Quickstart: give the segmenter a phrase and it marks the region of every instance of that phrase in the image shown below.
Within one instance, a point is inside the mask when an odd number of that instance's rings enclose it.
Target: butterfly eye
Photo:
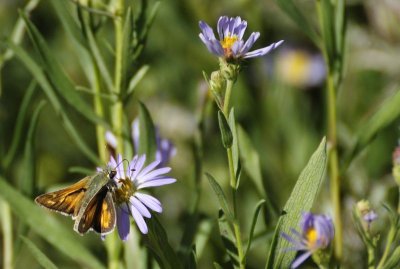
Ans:
[[[111,170],[109,173],[109,177],[110,179],[114,179],[114,177],[115,177],[117,173],[116,170]]]

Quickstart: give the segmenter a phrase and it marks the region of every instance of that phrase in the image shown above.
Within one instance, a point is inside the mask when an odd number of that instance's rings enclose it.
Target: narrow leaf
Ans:
[[[226,215],[228,219],[229,220],[233,220],[233,214],[226,199],[226,197],[221,187],[218,183],[213,177],[213,176],[207,173],[206,174],[206,175],[212,188],[216,195],[218,199],[220,205],[222,209]]]
[[[347,168],[351,162],[361,150],[365,148],[375,137],[378,133],[396,120],[400,115],[400,89],[392,96],[391,96],[384,101],[382,103],[375,113],[370,117],[368,117],[368,120],[358,128],[358,133],[357,131],[355,142],[351,148],[346,152],[344,160],[344,164],[342,167],[342,174]]]
[[[99,260],[98,260],[81,244],[82,240],[72,229],[67,229],[56,220],[52,213],[46,212],[46,210],[36,205],[20,193],[5,181],[7,180],[0,176],[0,197],[9,203],[16,216],[23,222],[30,226],[32,230],[38,234],[65,255],[76,261],[84,267],[93,268],[105,268]]]
[[[400,267],[400,246],[399,246],[395,248],[395,249],[391,254],[385,264],[382,269],[396,269]]]
[[[326,138],[324,137],[318,148],[311,157],[308,163],[301,173],[288,200],[285,205],[283,210],[286,214],[282,215],[279,219],[277,224],[272,242],[270,247],[268,261],[266,267],[267,269],[280,268],[289,268],[296,254],[296,251],[282,251],[292,245],[280,236],[281,232],[290,233],[290,229],[298,227],[302,212],[306,212],[310,210],[318,194],[321,185],[324,179],[324,176],[327,159],[326,148]]]
[[[164,269],[178,269],[183,268],[181,264],[175,253],[169,243],[167,235],[164,229],[158,220],[156,216],[152,216],[152,218],[146,221],[149,228],[149,233],[143,236],[145,244],[154,255],[160,267]]]
[[[130,80],[127,91],[126,96],[128,97],[131,95],[138,84],[143,78],[149,69],[149,65],[145,65],[141,67]]]
[[[148,162],[154,161],[157,148],[156,138],[154,125],[152,119],[148,110],[143,103],[139,103],[139,148],[135,150],[137,150],[138,154],[146,154],[147,157],[146,160]]]
[[[254,233],[255,226],[257,222],[258,216],[262,207],[265,203],[265,200],[262,200],[258,202],[255,208],[250,231],[247,246],[244,257],[246,259],[251,246],[252,241]]]
[[[20,183],[20,189],[23,193],[29,197],[31,197],[33,194],[36,182],[35,183],[36,173],[36,165],[35,156],[36,156],[34,148],[35,146],[35,135],[38,123],[39,116],[41,111],[46,103],[45,101],[41,101],[35,110],[31,119],[25,143],[24,156],[24,177],[21,178]]]
[[[26,23],[27,29],[32,41],[41,57],[42,61],[44,65],[44,71],[48,76],[52,83],[55,87],[54,88],[68,103],[82,115],[86,118],[92,122],[96,124],[100,124],[108,128],[110,128],[107,122],[106,122],[98,116],[96,114],[93,110],[79,95],[76,91],[74,86],[70,80],[64,72],[59,64],[53,57],[44,39],[41,35],[38,30],[33,24],[26,16],[24,13],[20,13]]]
[[[236,246],[236,241],[233,230],[232,229],[230,225],[231,222],[226,216],[222,210],[219,211],[219,216],[218,220],[219,228],[220,235],[224,245],[226,251],[231,260],[232,264],[235,268],[238,268],[240,263],[239,262],[238,250]]]
[[[34,257],[43,268],[48,269],[57,269],[57,266],[40,250],[32,241],[25,237],[21,237],[21,238]]]
[[[223,145],[225,149],[231,148],[233,141],[233,136],[226,118],[221,110],[218,111],[218,116],[219,126],[221,134],[222,142]]]
[[[30,84],[24,95],[22,102],[20,106],[18,114],[15,125],[15,129],[13,135],[11,145],[5,157],[4,156],[4,161],[3,166],[8,168],[10,164],[14,158],[20,142],[24,140],[22,137],[26,132],[23,130],[24,122],[27,112],[30,103],[32,99],[32,97],[36,88],[36,82],[34,81],[30,83]]]

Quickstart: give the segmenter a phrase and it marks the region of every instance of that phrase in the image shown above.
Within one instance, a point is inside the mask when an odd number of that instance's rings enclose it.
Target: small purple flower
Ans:
[[[166,165],[172,157],[176,155],[176,149],[173,143],[169,139],[163,138],[161,136],[158,128],[156,126],[155,128],[156,142],[157,146],[155,158],[156,161],[160,161],[158,167],[162,167]],[[139,145],[139,120],[135,119],[132,123],[131,127],[131,131],[132,141],[135,149],[137,152]],[[109,148],[112,152],[111,156],[114,155],[117,147],[117,140],[113,133],[107,130],[106,135],[106,140]]]
[[[160,135],[159,129],[155,126],[155,132],[157,148],[156,153],[155,160],[160,162],[158,166],[161,167],[165,166],[169,161],[176,153],[176,149],[174,145],[169,139],[163,138]],[[136,150],[138,149],[139,145],[139,120],[137,119],[132,122],[132,137],[134,146]]]
[[[307,212],[302,214],[302,219],[300,223],[301,233],[300,233],[294,229],[291,229],[293,236],[287,234],[283,232],[281,234],[282,237],[294,245],[286,250],[307,251],[301,255],[292,263],[291,268],[296,268],[302,263],[316,251],[322,249],[326,249],[330,244],[333,239],[334,235],[334,227],[331,219],[324,215],[316,215]]]
[[[239,16],[235,18],[233,17],[221,16],[218,21],[217,28],[219,40],[217,40],[211,27],[206,23],[202,21],[199,22],[199,26],[202,32],[198,35],[210,52],[220,57],[223,57],[227,59],[236,59],[260,57],[268,53],[280,45],[284,41],[282,40],[266,47],[249,52],[249,51],[261,34],[258,32],[253,32],[248,39],[244,43],[243,36],[247,26],[247,21],[241,19]]]
[[[162,207],[160,201],[153,196],[143,193],[141,189],[162,186],[176,182],[176,179],[164,175],[172,169],[168,167],[157,168],[159,164],[159,161],[155,161],[144,167],[146,156],[144,155],[138,156],[136,155],[129,164],[128,170],[124,171],[122,164],[121,166],[122,158],[119,154],[116,161],[112,156],[108,164],[111,167],[116,167],[116,175],[114,179],[118,187],[115,191],[116,200],[117,222],[118,232],[120,237],[123,241],[127,240],[130,230],[129,216],[131,215],[134,219],[141,233],[146,234],[148,233],[148,228],[144,218],[151,218],[151,214],[150,210],[160,213],[162,212]]]

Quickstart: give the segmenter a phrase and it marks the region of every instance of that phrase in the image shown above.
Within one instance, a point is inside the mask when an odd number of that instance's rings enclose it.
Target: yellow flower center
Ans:
[[[223,40],[220,41],[220,43],[224,51],[225,56],[228,57],[232,56],[232,47],[234,43],[238,40],[238,37],[235,35],[229,36],[231,35],[226,35]]]
[[[313,228],[310,228],[306,233],[306,237],[308,246],[310,249],[314,248],[318,239],[318,235],[317,231]]]
[[[122,185],[120,187],[116,189],[115,193],[116,199],[117,204],[120,204],[128,202],[131,196],[133,196],[136,191],[136,189],[132,182],[129,178],[124,178],[126,179],[119,179],[119,183]]]

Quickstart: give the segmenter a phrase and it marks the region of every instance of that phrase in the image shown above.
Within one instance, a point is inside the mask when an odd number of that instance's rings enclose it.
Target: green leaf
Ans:
[[[36,88],[36,82],[34,81],[30,83],[30,84],[24,95],[22,102],[19,109],[18,115],[16,121],[14,133],[13,133],[11,145],[4,159],[3,163],[3,167],[9,167],[10,163],[12,162],[14,158],[20,142],[24,140],[22,136],[26,133],[24,129],[23,131],[25,116],[26,118],[27,111],[33,95]]]
[[[218,220],[219,228],[220,235],[224,245],[226,251],[234,267],[237,268],[239,267],[239,261],[238,250],[236,246],[236,241],[233,230],[232,229],[230,225],[231,221],[227,218],[222,209],[219,212],[219,216]]]
[[[31,118],[26,140],[24,152],[24,176],[20,180],[20,189],[23,193],[29,197],[32,197],[35,188],[36,180],[35,181],[36,173],[36,165],[35,156],[36,156],[34,148],[35,148],[35,136],[38,123],[39,116],[41,111],[46,103],[46,102],[42,100],[37,107],[34,112],[32,118]]]
[[[74,233],[72,229],[65,229],[53,215],[54,213],[45,212],[45,209],[41,208],[28,199],[5,181],[7,180],[0,176],[0,197],[9,203],[11,208],[19,219],[31,227],[31,229],[42,237],[48,242],[65,255],[78,262],[82,267],[93,268],[105,268],[100,261],[95,258],[81,243],[82,241],[78,234]]]
[[[217,262],[213,262],[214,268],[217,269],[223,269],[221,265],[220,266]]]
[[[400,246],[399,246],[395,248],[395,249],[391,254],[385,264],[382,268],[383,269],[396,269],[400,267]]]
[[[13,50],[16,55],[31,73],[39,84],[51,103],[57,115],[61,117],[63,123],[66,130],[72,138],[75,143],[78,147],[92,162],[97,164],[101,164],[100,160],[94,152],[88,147],[86,142],[82,139],[65,112],[65,110],[62,106],[51,84],[47,79],[45,75],[39,65],[31,58],[27,52],[20,47],[8,41],[8,46]]]
[[[37,29],[27,17],[22,13],[20,13],[24,20],[26,24],[28,32],[34,45],[39,54],[41,59],[44,66],[43,70],[46,74],[54,86],[54,89],[65,99],[67,103],[75,109],[82,115],[90,121],[95,124],[100,124],[110,129],[110,127],[107,122],[106,122],[96,114],[93,110],[80,96],[75,89],[73,84],[64,72],[61,67],[56,61],[51,54],[50,50],[47,46],[46,42]]]
[[[176,269],[183,268],[178,258],[169,243],[167,235],[161,224],[159,222],[156,216],[151,216],[153,217],[146,221],[149,229],[149,233],[147,235],[143,235],[144,241],[145,244],[154,255],[160,267],[164,269]]]
[[[275,1],[278,5],[294,22],[297,25],[302,29],[314,43],[316,46],[320,47],[320,38],[315,30],[310,24],[307,20],[306,18],[295,5],[293,1],[291,0],[275,0]]]
[[[229,220],[233,220],[233,214],[226,199],[226,197],[221,187],[218,183],[213,177],[213,176],[208,173],[206,173],[206,175],[212,188],[216,195],[218,199],[220,205],[222,209],[226,215],[228,219]]]
[[[221,135],[223,147],[227,149],[230,148],[231,148],[233,141],[233,136],[226,118],[221,110],[219,110],[218,113],[218,118]]]
[[[138,84],[143,78],[149,69],[149,65],[145,65],[141,67],[130,80],[127,91],[126,96],[127,98],[131,95]]]
[[[137,150],[138,154],[146,154],[146,162],[148,163],[154,161],[157,148],[156,136],[153,122],[149,112],[145,105],[139,101],[139,147]]]
[[[296,254],[296,251],[282,251],[292,245],[281,236],[281,232],[290,233],[290,229],[298,227],[302,212],[306,212],[310,211],[319,191],[321,185],[325,177],[324,176],[327,159],[326,146],[326,138],[324,137],[318,148],[311,157],[308,163],[301,173],[291,194],[283,209],[284,214],[279,218],[271,245],[266,266],[267,269],[280,268],[289,268]]]
[[[244,256],[245,260],[246,259],[251,246],[252,241],[254,233],[255,226],[257,222],[258,216],[262,207],[265,203],[266,201],[264,200],[262,200],[258,202],[255,208],[255,209],[252,222],[248,240],[247,247]]]
[[[367,121],[359,127],[356,136],[355,142],[351,148],[346,152],[341,172],[343,173],[347,168],[358,153],[363,149],[375,138],[378,133],[396,120],[400,115],[400,90],[399,90],[392,96],[391,96],[384,101],[373,115],[370,118],[369,116]]]
[[[46,269],[57,269],[57,266],[40,250],[32,241],[25,237],[21,237],[21,238],[26,245],[29,250],[41,266]]]

